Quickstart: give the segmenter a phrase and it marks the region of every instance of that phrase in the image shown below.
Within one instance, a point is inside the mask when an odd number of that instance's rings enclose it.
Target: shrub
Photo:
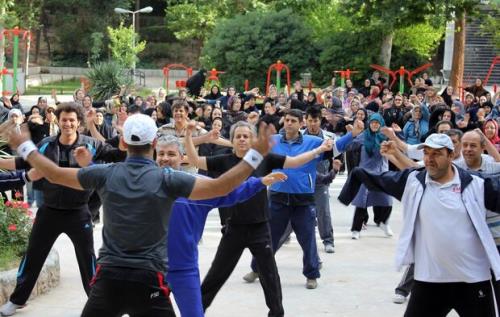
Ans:
[[[122,85],[131,86],[131,78],[127,75],[125,71],[121,66],[114,62],[110,61],[111,62],[104,62],[98,63],[91,68],[87,75],[91,85],[90,94],[95,100],[105,100],[118,93]]]
[[[3,259],[4,262],[8,262],[22,256],[26,249],[32,225],[32,214],[27,203],[25,202],[15,200],[4,202],[0,198],[0,254],[14,258],[12,259]]]

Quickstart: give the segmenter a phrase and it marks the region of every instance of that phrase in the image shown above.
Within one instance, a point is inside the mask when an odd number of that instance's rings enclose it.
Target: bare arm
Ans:
[[[496,148],[490,140],[489,142],[489,140],[479,128],[475,128],[477,129],[473,130],[479,134],[480,134],[485,141],[484,143],[485,149],[490,156],[492,156],[495,161],[496,162],[500,162],[500,154]]]
[[[189,198],[197,200],[202,199],[207,199],[225,195],[229,193],[250,176],[254,169],[243,159],[241,162],[219,177],[215,179],[196,179],[195,184]],[[264,156],[269,152],[270,146],[269,142],[271,133],[270,129],[268,129],[266,124],[262,123],[259,130],[260,131],[258,138],[254,139],[252,148]]]
[[[102,135],[97,129],[94,123],[94,121],[96,113],[95,109],[90,109],[87,114],[86,122],[88,123],[86,125],[92,137],[102,142],[106,141],[104,137]]]
[[[388,159],[401,170],[412,167],[420,167],[418,164],[409,158],[398,149],[393,141],[388,141],[382,142],[380,151],[382,155]]]
[[[207,170],[207,164],[206,157],[200,157],[197,152],[193,141],[192,134],[192,130],[190,129],[191,125],[189,125],[184,140],[185,150],[190,164],[195,166],[200,169]]]
[[[253,169],[249,164],[242,160],[241,162],[216,179],[197,178],[194,186],[189,198],[193,200],[207,199],[226,195],[234,189],[249,177],[253,171]]]
[[[79,169],[75,168],[61,168],[41,154],[36,151],[34,151],[28,156],[27,160],[32,167],[36,168],[39,172],[43,174],[46,179],[52,183],[53,183],[79,190],[83,190],[78,180],[77,175]]]
[[[13,158],[2,158],[4,159],[0,159],[0,169],[9,170],[15,170],[15,159]]]

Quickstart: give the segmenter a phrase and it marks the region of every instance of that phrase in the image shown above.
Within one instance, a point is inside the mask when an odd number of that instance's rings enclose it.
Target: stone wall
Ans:
[[[59,256],[56,250],[52,249],[43,267],[37,282],[30,297],[30,299],[47,292],[58,285],[60,280],[60,275]],[[17,269],[14,269],[9,271],[0,272],[0,305],[4,304],[8,300],[16,285]]]

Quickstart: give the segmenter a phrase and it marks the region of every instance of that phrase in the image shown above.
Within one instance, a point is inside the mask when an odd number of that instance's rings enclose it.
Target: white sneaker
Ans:
[[[10,301],[9,301],[6,303],[1,307],[0,308],[0,316],[11,316],[15,314],[17,310],[24,307],[24,305],[19,305],[15,304]]]
[[[318,284],[316,279],[307,279],[306,282],[306,288],[309,289],[316,289],[318,285]]]
[[[392,300],[394,302],[392,303],[398,304],[402,304],[406,302],[407,298],[407,297],[401,294],[395,294]]]
[[[382,229],[387,237],[391,237],[393,236],[393,232],[389,225],[390,224],[386,224],[382,223],[380,225],[380,229]]]
[[[326,244],[324,247],[326,253],[335,253],[335,250],[333,245],[331,244]]]
[[[259,276],[260,275],[256,272],[250,272],[245,275],[244,276],[243,278],[246,282],[251,283],[255,282],[255,281]]]
[[[360,239],[360,232],[358,231],[352,231],[352,238],[353,240],[357,240]]]

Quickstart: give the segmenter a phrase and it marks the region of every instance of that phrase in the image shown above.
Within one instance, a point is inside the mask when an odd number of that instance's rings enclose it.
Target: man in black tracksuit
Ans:
[[[16,288],[10,297],[10,301],[16,309],[22,307],[27,301],[36,282],[41,269],[55,241],[61,233],[66,233],[74,245],[81,276],[83,287],[88,295],[90,288],[90,282],[95,272],[95,258],[91,217],[88,207],[88,202],[91,191],[81,191],[54,184],[42,178],[40,185],[43,191],[44,201],[43,205],[38,209],[30,236],[26,253],[21,262],[18,271]],[[57,136],[47,137],[38,144],[39,151],[48,158],[62,167],[79,167],[72,151],[79,147],[86,147],[93,155],[94,160],[112,161],[120,158],[120,151],[93,138],[79,134],[77,130],[80,123],[84,120],[82,107],[74,103],[64,103],[59,105],[56,113],[60,127],[60,132]],[[22,158],[18,157],[14,159],[1,160],[0,167],[5,168],[25,169],[30,167]]]

